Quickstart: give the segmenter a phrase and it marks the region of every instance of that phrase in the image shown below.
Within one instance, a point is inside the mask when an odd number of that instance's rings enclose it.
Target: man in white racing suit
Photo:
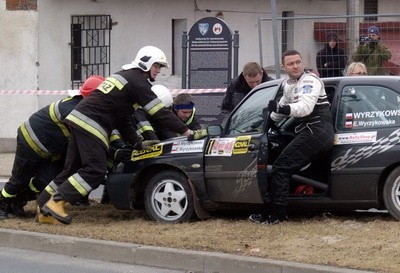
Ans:
[[[289,50],[282,54],[282,64],[289,77],[283,84],[283,95],[279,101],[271,100],[268,105],[270,116],[273,121],[279,121],[287,117],[294,117],[296,120],[296,125],[294,131],[296,136],[283,150],[274,162],[272,168],[272,172],[269,178],[270,186],[270,192],[267,196],[263,196],[264,203],[267,205],[267,213],[263,214],[252,214],[248,219],[254,222],[266,224],[277,224],[283,221],[287,220],[287,198],[289,194],[289,189],[290,177],[301,169],[317,158],[328,155],[333,147],[334,134],[330,109],[330,105],[325,90],[323,82],[315,75],[304,71],[304,67],[302,63],[302,58],[299,52],[295,50]]]

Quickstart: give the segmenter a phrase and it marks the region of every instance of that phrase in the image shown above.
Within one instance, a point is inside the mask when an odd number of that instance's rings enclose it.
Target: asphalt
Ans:
[[[210,252],[185,250],[117,242],[82,238],[24,231],[17,230],[3,229],[0,221],[0,241],[2,246],[61,254],[76,257],[112,262],[167,268],[186,271],[189,273],[259,273],[263,272],[274,273],[350,273],[373,272],[327,266],[313,265],[260,258]],[[10,175],[14,158],[14,153],[2,153],[0,156],[0,181],[5,182]]]

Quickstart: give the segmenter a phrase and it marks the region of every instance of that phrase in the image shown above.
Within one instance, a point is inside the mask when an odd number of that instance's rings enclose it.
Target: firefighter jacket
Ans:
[[[78,103],[82,100],[83,96],[75,96],[63,99],[53,103],[41,109],[35,113],[25,122],[18,128],[18,134],[23,142],[41,157],[46,159],[54,157],[55,158],[65,153],[68,143],[68,138],[70,134],[69,130],[64,122],[66,118]]]
[[[143,139],[148,140],[158,140],[156,139],[162,140],[179,136],[180,133],[170,130],[171,126],[167,123],[161,124],[142,109],[137,109],[134,115],[134,119],[137,126],[137,132]],[[201,127],[195,116],[196,109],[194,107],[192,113],[186,122],[181,121],[190,129],[193,130],[197,130],[201,129]],[[174,109],[173,112],[176,116]]]
[[[133,122],[132,117],[135,110],[141,107],[153,118],[161,123],[169,124],[170,129],[183,134],[188,128],[172,112],[164,107],[161,100],[157,97],[151,89],[151,84],[140,69],[129,69],[120,71],[108,77],[105,81],[74,109],[66,119],[69,125],[77,129],[90,134],[95,139],[99,141],[108,149],[109,147],[109,136],[113,129],[117,129],[124,140],[133,145],[139,141]]]
[[[330,104],[326,94],[323,82],[318,77],[311,73],[305,72],[298,80],[288,79],[283,83],[283,95],[279,102],[279,106],[290,105],[290,112],[289,116],[297,118],[297,123],[304,123],[313,122],[319,120],[323,120],[328,122],[332,122],[331,115],[329,109]],[[287,116],[273,112],[271,114],[271,119],[275,121],[280,121]]]

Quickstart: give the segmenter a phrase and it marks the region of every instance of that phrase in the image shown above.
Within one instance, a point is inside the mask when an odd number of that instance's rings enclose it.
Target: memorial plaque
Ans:
[[[189,70],[188,85],[190,89],[203,88],[225,88],[231,78],[232,56],[232,32],[224,21],[215,17],[206,17],[196,22],[192,27],[189,33]]]

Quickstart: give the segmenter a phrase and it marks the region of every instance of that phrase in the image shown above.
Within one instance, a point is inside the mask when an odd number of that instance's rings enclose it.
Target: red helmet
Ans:
[[[86,97],[100,85],[105,79],[104,77],[96,75],[92,75],[94,76],[90,76],[83,84],[80,88],[80,92],[83,97]]]

